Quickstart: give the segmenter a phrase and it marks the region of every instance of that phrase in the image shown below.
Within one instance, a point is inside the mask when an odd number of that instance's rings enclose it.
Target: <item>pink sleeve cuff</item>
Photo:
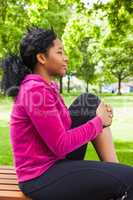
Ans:
[[[93,124],[95,127],[96,133],[97,135],[101,133],[103,130],[103,124],[101,118],[98,116],[96,116],[96,117],[89,121],[89,122],[93,123]]]

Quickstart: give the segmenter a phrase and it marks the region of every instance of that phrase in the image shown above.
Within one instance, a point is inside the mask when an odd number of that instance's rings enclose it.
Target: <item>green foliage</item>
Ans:
[[[57,2],[54,0],[49,1],[47,0],[32,0],[28,1],[24,0],[23,1],[17,0],[3,1],[1,0],[1,5],[0,10],[1,14],[0,27],[0,46],[1,44],[0,56],[1,58],[5,56],[7,54],[11,52],[18,52],[18,45],[23,33],[28,26],[36,25],[41,27],[48,28],[52,25],[60,38],[62,34],[69,15],[69,11],[66,6],[61,5]]]
[[[133,36],[132,29],[133,31],[133,1],[129,0],[111,0],[103,4],[101,0],[95,1],[94,5],[90,0],[90,6],[85,5],[82,0],[28,0],[3,0],[5,1],[0,0],[0,44],[1,48],[0,53],[0,58],[3,58],[7,54],[11,52],[18,52],[18,45],[21,37],[27,26],[36,25],[47,28],[53,26],[59,38],[62,39],[64,45],[65,51],[69,58],[69,65],[68,74],[75,73],[81,78],[91,83],[95,81],[99,84],[116,81],[120,72],[122,72],[122,79],[132,76],[132,64]]]

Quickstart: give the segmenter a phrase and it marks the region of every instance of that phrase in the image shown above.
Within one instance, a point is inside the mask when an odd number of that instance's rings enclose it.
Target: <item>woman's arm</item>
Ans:
[[[93,119],[78,127],[72,129],[66,130],[62,121],[60,117],[60,111],[57,109],[56,104],[58,100],[57,96],[56,99],[49,89],[47,89],[42,86],[38,86],[26,91],[25,95],[25,99],[29,100],[27,105],[24,106],[25,110],[31,121],[34,126],[38,132],[38,133],[47,145],[54,153],[55,154],[60,157],[64,156],[83,145],[92,140],[99,134],[101,134],[103,125],[101,118],[97,116]]]

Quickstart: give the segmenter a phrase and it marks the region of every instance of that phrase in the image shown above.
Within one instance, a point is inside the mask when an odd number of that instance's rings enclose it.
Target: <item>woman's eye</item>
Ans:
[[[62,54],[62,52],[60,50],[58,53]]]

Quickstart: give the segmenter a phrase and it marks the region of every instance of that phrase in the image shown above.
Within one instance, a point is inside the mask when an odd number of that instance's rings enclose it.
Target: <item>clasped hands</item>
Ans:
[[[102,101],[99,105],[96,111],[96,115],[100,117],[102,121],[104,126],[110,126],[112,124],[113,114],[113,110],[111,106],[107,104]]]

